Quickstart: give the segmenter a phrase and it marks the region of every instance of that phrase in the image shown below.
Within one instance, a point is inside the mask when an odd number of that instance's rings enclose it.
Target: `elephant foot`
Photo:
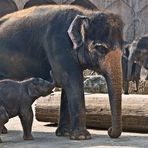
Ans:
[[[58,136],[69,136],[70,134],[70,130],[66,128],[62,128],[58,127],[55,133],[57,137]]]
[[[23,139],[26,140],[34,140],[33,136],[31,135],[29,136],[23,136]]]
[[[1,137],[0,139],[0,143],[2,143]]]
[[[91,139],[91,134],[85,129],[81,130],[77,130],[71,131],[70,135],[70,139],[75,140],[86,140]]]
[[[7,128],[4,126],[2,130],[2,134],[7,134],[8,132]]]
[[[113,130],[113,128],[111,126],[108,130],[108,135],[112,138],[118,138],[121,134],[122,130],[120,129]]]

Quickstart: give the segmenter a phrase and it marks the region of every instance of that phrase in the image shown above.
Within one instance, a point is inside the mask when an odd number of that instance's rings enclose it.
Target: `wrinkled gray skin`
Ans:
[[[9,13],[11,13],[17,11],[18,9],[16,5],[13,1],[14,0],[0,0],[0,17],[1,17]]]
[[[129,94],[128,89],[129,91],[129,81],[131,81],[135,82],[136,83],[136,87],[135,91],[137,92],[138,90],[139,82],[140,78],[141,66],[138,64],[134,62],[132,66],[131,77],[131,78],[132,79],[128,80],[127,75],[128,77],[128,63],[129,51],[130,53],[129,48],[130,44],[126,45],[123,49],[122,62],[123,81],[123,88],[124,94]]]
[[[122,85],[122,70],[121,66],[122,46],[122,22],[118,15],[104,12],[87,10],[76,6],[68,5],[48,5],[44,6],[38,6],[22,10],[6,16],[0,19],[0,77],[4,78],[23,79],[28,76],[39,77],[50,80],[49,71],[52,70],[54,79],[57,86],[62,88],[60,114],[59,124],[56,133],[57,136],[64,136],[69,135],[71,139],[83,140],[92,138],[86,127],[85,101],[84,98],[83,73],[84,69],[89,69],[103,75],[107,81],[112,117],[112,126],[108,131],[109,137],[116,138],[121,135],[122,129],[121,103]]]
[[[130,53],[129,51],[128,64],[128,80],[132,79],[131,78],[132,70],[132,66],[134,62],[135,62],[141,66],[141,67],[144,66],[148,71],[147,66],[148,50],[148,35],[146,35],[144,36],[139,39],[133,41],[129,48]]]
[[[32,108],[31,106],[36,99],[41,96],[45,96],[51,93],[53,88],[54,88],[54,81],[52,82],[47,81],[40,78],[32,78],[22,81],[16,81],[8,79],[2,80],[0,82],[0,135],[2,132],[3,127],[6,131],[6,129],[4,126],[4,124],[8,122],[9,119],[14,117],[17,116],[20,118],[24,133],[23,136],[24,140],[32,140],[33,138],[32,134],[31,133],[32,128],[33,116]],[[0,138],[0,142],[2,142],[1,140]]]

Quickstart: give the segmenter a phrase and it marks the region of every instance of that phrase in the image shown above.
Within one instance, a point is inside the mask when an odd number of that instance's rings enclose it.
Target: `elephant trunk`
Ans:
[[[107,72],[108,73],[103,76],[107,79],[106,80],[108,88],[109,98],[111,108],[112,120],[112,127],[110,127],[108,131],[108,135],[112,138],[117,138],[121,135],[122,129],[122,121],[121,108],[122,90],[122,72],[121,55],[122,57],[121,51],[120,49],[116,49],[116,50],[111,52],[105,60],[106,62]]]
[[[105,79],[107,80],[108,87],[109,97],[111,109],[112,119],[112,126],[113,127],[109,128],[108,133],[111,138],[116,138],[120,136],[122,131],[122,124],[121,109],[121,93],[122,87],[121,89],[122,84],[118,84],[120,83],[116,81],[118,80],[111,79],[109,78]],[[120,81],[121,81],[121,77],[116,78]]]

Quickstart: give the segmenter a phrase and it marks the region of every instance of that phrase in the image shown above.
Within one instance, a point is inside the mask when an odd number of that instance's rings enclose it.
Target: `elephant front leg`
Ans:
[[[33,117],[33,113],[32,109],[27,110],[23,111],[22,111],[20,115],[19,116],[19,117],[21,121],[24,133],[23,138],[25,140],[33,140],[33,137],[31,133],[32,127]]]
[[[68,107],[68,103],[65,91],[62,89],[61,100],[60,113],[60,117],[58,127],[56,131],[56,135],[59,136],[69,136],[70,134],[70,117]]]
[[[90,139],[91,137],[90,133],[87,131],[86,126],[86,121],[85,104],[84,96],[83,81],[80,79],[74,81],[70,83],[69,83],[65,89],[66,94],[68,101],[68,107],[70,115],[71,130],[70,133],[70,139],[77,140],[81,140]]]

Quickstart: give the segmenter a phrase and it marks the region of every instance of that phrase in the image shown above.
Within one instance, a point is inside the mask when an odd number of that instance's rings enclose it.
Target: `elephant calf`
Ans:
[[[31,140],[33,139],[33,135],[32,137],[31,133],[33,118],[33,113],[32,108],[31,106],[36,99],[41,96],[45,96],[51,93],[53,88],[54,88],[54,80],[53,82],[49,82],[40,78],[32,78],[22,81],[16,81],[8,79],[2,80],[0,82],[0,134],[1,134],[4,127],[4,124],[8,122],[9,118],[10,118],[14,117],[18,115],[21,121],[24,133],[23,137],[25,141],[26,140]],[[2,142],[1,140],[0,138],[0,142]]]

